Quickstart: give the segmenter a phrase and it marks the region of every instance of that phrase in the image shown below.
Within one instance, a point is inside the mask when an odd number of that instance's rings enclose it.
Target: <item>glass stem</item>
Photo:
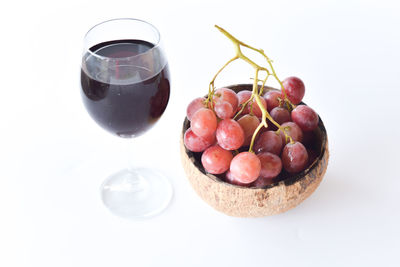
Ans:
[[[130,172],[136,172],[138,166],[135,158],[134,151],[137,151],[137,146],[136,148],[137,142],[136,138],[126,138],[126,140],[124,140],[126,153],[127,163],[126,161],[127,170]]]
[[[138,138],[126,138],[126,139],[124,143],[124,148],[126,151],[126,156],[127,160],[126,164],[126,168],[129,173],[129,179],[128,176],[125,182],[129,184],[130,189],[131,193],[138,192],[142,191],[146,189],[148,184],[146,180],[141,174],[139,170],[139,165],[137,161],[137,158],[134,153],[139,150],[137,146],[138,142]]]

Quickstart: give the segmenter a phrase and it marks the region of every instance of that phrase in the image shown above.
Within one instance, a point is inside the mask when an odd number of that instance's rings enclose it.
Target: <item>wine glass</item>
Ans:
[[[90,115],[102,128],[115,135],[124,138],[134,138],[144,133],[154,125],[166,109],[170,94],[170,76],[167,61],[162,46],[160,35],[157,29],[149,23],[138,19],[113,19],[96,25],[88,31],[84,38],[84,48],[81,66],[81,93],[85,107]],[[117,172],[109,176],[101,186],[101,195],[103,203],[113,213],[120,216],[130,218],[140,218],[152,216],[166,208],[172,196],[172,188],[169,181],[162,175],[154,170],[129,166],[128,168]]]

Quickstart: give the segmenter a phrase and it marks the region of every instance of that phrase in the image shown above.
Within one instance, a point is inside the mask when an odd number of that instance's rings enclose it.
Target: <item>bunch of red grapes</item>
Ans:
[[[270,90],[260,97],[263,106],[270,116],[281,127],[278,127],[268,120],[268,127],[255,132],[262,120],[262,111],[254,97],[249,101],[253,92],[246,90],[241,91],[236,94],[233,90],[226,88],[217,89],[213,95],[212,101],[208,101],[204,98],[196,98],[187,106],[187,118],[190,122],[190,126],[184,134],[184,143],[187,149],[193,152],[201,152],[201,162],[205,170],[209,173],[217,175],[229,183],[249,187],[261,187],[273,183],[273,179],[283,172],[291,174],[303,171],[312,163],[316,156],[310,149],[306,149],[303,143],[312,138],[313,130],[318,127],[319,118],[316,112],[306,105],[299,105],[305,93],[304,83],[298,77],[290,77],[283,80],[282,85],[285,90],[285,94],[278,90]],[[256,134],[253,144],[249,149],[254,134]]]

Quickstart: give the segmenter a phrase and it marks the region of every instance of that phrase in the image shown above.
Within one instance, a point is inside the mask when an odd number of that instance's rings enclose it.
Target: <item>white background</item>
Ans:
[[[2,4],[0,19],[1,82],[0,93],[0,266],[233,266],[400,266],[400,207],[399,143],[400,133],[398,107],[400,84],[400,4],[396,1],[217,1],[99,1],[91,2],[73,1],[8,1]],[[186,106],[191,99],[205,94],[211,77],[233,54],[232,45],[212,25],[218,24],[248,43],[261,48],[273,59],[278,75],[282,78],[292,75],[300,76],[306,84],[305,101],[317,111],[323,119],[329,134],[331,157],[325,178],[315,193],[298,207],[281,215],[256,219],[245,219],[229,217],[212,209],[197,196],[186,179],[179,158],[179,137]],[[174,186],[175,194],[169,209],[159,216],[146,221],[127,221],[111,215],[100,201],[98,189],[104,177],[125,165],[127,140],[120,140],[104,131],[93,122],[82,105],[79,90],[79,69],[83,35],[93,24],[115,17],[133,17],[148,20],[158,27],[163,37],[172,75],[172,96],[166,112],[158,124],[142,138],[138,140],[132,157],[139,163],[158,168],[170,178]],[[216,86],[250,81],[251,69],[243,64],[236,64],[224,72]]]

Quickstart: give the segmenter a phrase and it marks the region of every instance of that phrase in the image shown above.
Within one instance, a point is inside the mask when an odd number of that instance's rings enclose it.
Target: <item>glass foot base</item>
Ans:
[[[126,169],[109,176],[104,182],[101,187],[101,197],[104,204],[112,213],[118,216],[131,219],[139,219],[153,216],[163,211],[169,205],[173,193],[171,184],[163,175],[153,170],[145,168],[139,168],[137,169]]]

